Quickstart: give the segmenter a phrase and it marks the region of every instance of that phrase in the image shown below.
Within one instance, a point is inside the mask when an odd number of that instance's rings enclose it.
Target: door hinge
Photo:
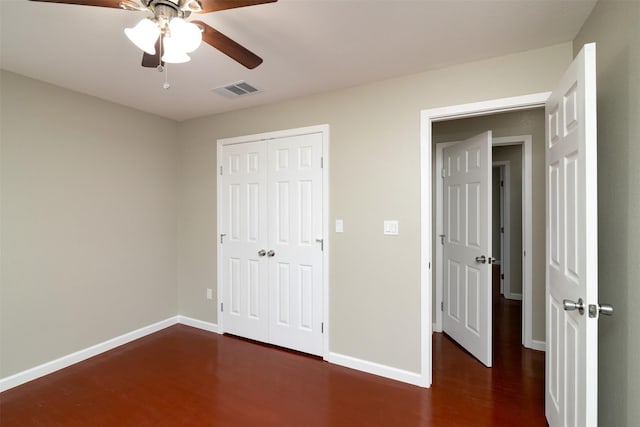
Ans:
[[[225,233],[221,233],[220,236],[220,244],[223,244],[223,239],[226,235]]]
[[[222,164],[219,168],[219,173],[221,177],[223,174],[223,167]]]
[[[223,305],[222,301],[220,305],[221,307],[221,312],[223,312]]]
[[[324,322],[321,322],[321,333],[324,333]]]
[[[323,162],[324,158],[322,156],[320,159],[320,167],[323,168],[324,168],[324,160]]]
[[[504,274],[501,274],[501,279],[504,280]]]
[[[501,233],[504,233],[504,227],[501,227],[500,230]]]
[[[441,170],[441,177],[444,178],[445,178],[446,174],[446,172],[444,168]]]
[[[501,180],[500,185],[502,187],[504,187],[504,182],[505,181]]]
[[[440,305],[441,311],[443,311],[443,302],[442,300]]]

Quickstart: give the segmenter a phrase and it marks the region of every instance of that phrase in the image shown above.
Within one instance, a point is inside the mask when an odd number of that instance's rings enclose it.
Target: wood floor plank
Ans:
[[[494,367],[489,370],[443,334],[434,334],[434,383],[432,389],[425,389],[326,363],[318,358],[246,341],[235,337],[218,335],[182,325],[177,325],[52,374],[0,394],[0,423],[2,427],[29,426],[361,426],[544,426],[544,353],[520,347],[520,302],[500,300],[493,307],[497,315],[494,328]]]

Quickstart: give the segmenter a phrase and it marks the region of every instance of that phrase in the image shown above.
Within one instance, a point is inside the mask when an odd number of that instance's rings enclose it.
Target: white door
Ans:
[[[322,134],[309,134],[270,141],[268,151],[269,185],[269,218],[268,222],[269,248],[273,253],[269,261],[269,277],[271,310],[269,331],[271,343],[317,355],[322,354],[322,242],[317,240],[322,238],[322,175],[321,166]]]
[[[266,144],[259,142],[252,142],[224,146],[222,151],[221,202],[220,214],[223,233],[222,258],[223,296],[223,322],[225,331],[233,334],[260,341],[268,341],[268,325],[269,307],[267,274],[268,270],[266,252],[268,246],[267,223],[267,165]]]
[[[597,262],[597,195],[596,120],[595,44],[587,44],[579,53],[546,103],[546,190],[547,194],[546,303],[546,395],[545,400],[546,416],[550,427],[563,426],[597,426],[597,309],[593,318],[589,313],[589,306],[597,307]],[[572,302],[584,304],[584,310],[573,309]]]
[[[491,151],[492,135],[489,131],[444,149],[443,156],[444,244],[443,253],[443,330],[484,364],[490,367],[492,363],[492,320],[491,243],[491,176],[492,166]]]
[[[322,327],[323,300],[322,215],[322,133],[302,135],[223,146],[222,153],[221,228],[222,234],[223,326],[225,332],[317,355],[323,352]]]

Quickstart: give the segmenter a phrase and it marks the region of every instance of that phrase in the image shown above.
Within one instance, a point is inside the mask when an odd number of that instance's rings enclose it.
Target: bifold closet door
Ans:
[[[322,242],[317,240],[322,237],[322,172],[321,168],[322,146],[322,134],[309,134],[269,141],[268,150],[268,213],[269,249],[275,251],[269,262],[270,312],[270,343],[318,355],[322,354],[322,273]]]
[[[222,258],[223,296],[223,321],[225,332],[264,342],[268,342],[268,327],[269,305],[267,259],[265,255],[267,248],[267,166],[266,145],[260,142],[226,145],[223,149],[222,173],[221,220],[223,232]]]
[[[224,236],[222,246],[223,308],[223,327],[225,332],[313,354],[322,354],[323,272],[322,247],[322,134],[308,134],[282,138],[224,146],[222,152],[221,223]]]

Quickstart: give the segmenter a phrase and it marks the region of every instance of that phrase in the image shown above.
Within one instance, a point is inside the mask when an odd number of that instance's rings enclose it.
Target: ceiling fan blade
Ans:
[[[233,40],[201,21],[190,21],[203,29],[202,40],[241,64],[247,68],[253,69],[263,62],[262,58],[259,57]]]
[[[206,13],[223,10],[242,7],[264,4],[269,3],[275,2],[278,0],[200,0],[202,7],[201,13]]]
[[[156,68],[160,65],[164,66],[164,62],[161,59],[161,49],[162,37],[159,37],[155,45],[156,54],[152,55],[144,52],[142,60],[142,67]]]
[[[120,0],[31,0],[29,1],[42,2],[52,3],[67,4],[80,5],[93,6],[115,8],[120,8]]]

